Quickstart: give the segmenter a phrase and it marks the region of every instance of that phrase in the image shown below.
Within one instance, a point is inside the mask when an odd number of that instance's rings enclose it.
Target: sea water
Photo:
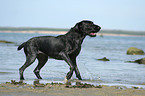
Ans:
[[[128,48],[131,47],[136,47],[145,51],[145,37],[125,36],[103,36],[91,37],[87,36],[83,42],[82,46],[82,50],[77,58],[77,64],[81,74],[83,81],[81,82],[89,82],[95,84],[117,85],[135,85],[145,87],[145,64],[129,63],[125,61],[131,61],[143,58],[145,57],[145,55],[127,55],[126,53]],[[7,81],[14,80],[19,80],[19,69],[25,62],[25,55],[23,51],[24,50],[18,51],[17,52],[17,47],[22,43],[33,37],[50,35],[48,36],[56,36],[58,35],[49,34],[27,33],[0,33],[0,40],[5,40],[15,42],[14,44],[10,44],[0,43],[0,83],[9,82]],[[50,59],[49,59],[45,66],[41,69],[42,82],[54,82],[56,81],[63,82],[64,78],[69,70],[69,67],[65,61]],[[32,65],[25,70],[24,74],[25,80],[26,78],[25,82],[32,82],[36,79],[37,79],[33,72],[33,71],[37,65],[38,61],[36,60]],[[103,58],[103,56],[111,60],[109,61],[98,61],[97,59]],[[72,77],[72,79],[76,79],[75,73]]]

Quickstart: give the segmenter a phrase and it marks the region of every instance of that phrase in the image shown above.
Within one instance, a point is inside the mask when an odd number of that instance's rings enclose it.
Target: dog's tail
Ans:
[[[17,49],[18,50],[20,50],[25,46],[26,42],[22,43]]]

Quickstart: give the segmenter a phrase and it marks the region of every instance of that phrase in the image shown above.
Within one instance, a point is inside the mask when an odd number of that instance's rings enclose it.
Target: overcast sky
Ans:
[[[145,31],[145,0],[0,0],[0,26],[21,27],[39,27],[60,28],[68,28],[72,27],[78,22],[82,20],[90,20],[99,25],[104,29],[111,29],[132,30],[136,30]]]

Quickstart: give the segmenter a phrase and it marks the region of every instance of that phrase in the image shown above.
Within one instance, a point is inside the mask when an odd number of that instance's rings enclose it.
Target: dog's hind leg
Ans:
[[[23,74],[24,70],[34,62],[36,58],[36,55],[34,54],[32,55],[27,55],[26,57],[26,61],[24,65],[19,69],[20,79],[20,80],[24,80],[24,78]]]
[[[48,59],[48,56],[42,53],[41,53],[37,55],[38,63],[37,67],[34,69],[34,72],[36,76],[38,79],[42,79],[40,75],[40,71],[41,69],[46,63]]]

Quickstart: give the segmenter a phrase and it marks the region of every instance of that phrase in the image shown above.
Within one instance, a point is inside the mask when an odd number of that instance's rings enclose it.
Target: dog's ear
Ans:
[[[78,23],[74,26],[74,30],[78,32],[80,32],[82,29],[82,25],[80,21],[79,23]]]
[[[79,32],[79,23],[78,23],[74,26],[74,30],[78,32]]]

